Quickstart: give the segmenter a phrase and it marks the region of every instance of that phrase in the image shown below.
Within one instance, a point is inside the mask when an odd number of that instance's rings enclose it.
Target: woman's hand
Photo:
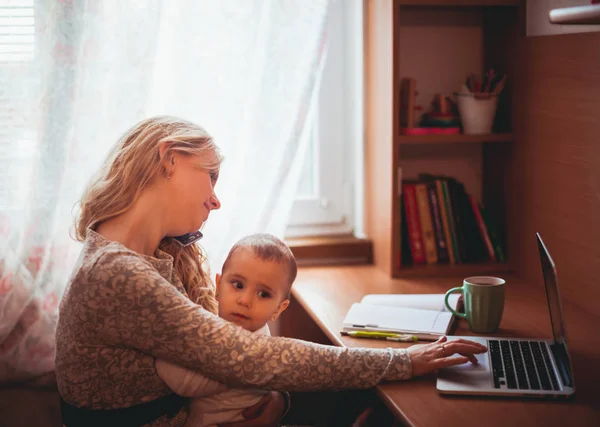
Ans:
[[[411,359],[412,365],[412,376],[414,377],[438,370],[438,369],[462,364],[470,361],[476,365],[478,362],[474,354],[486,353],[487,348],[479,343],[463,339],[459,339],[448,342],[445,336],[433,343],[414,345],[407,349]],[[459,357],[453,356],[460,353]]]
[[[285,409],[285,401],[280,392],[270,391],[261,400],[254,405],[244,410],[242,414],[246,420],[237,422],[219,425],[221,427],[276,427],[283,416]]]

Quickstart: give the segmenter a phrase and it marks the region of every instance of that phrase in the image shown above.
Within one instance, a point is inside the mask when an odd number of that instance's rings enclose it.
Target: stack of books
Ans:
[[[452,264],[490,261],[505,262],[505,252],[495,224],[490,219],[482,205],[470,194],[466,192],[463,184],[454,178],[422,174],[417,181],[403,181],[401,202],[402,214],[402,231],[403,257],[401,264],[411,265],[424,264]]]

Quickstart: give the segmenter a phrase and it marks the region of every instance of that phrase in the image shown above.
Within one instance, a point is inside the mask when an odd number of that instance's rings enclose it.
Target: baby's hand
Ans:
[[[285,410],[285,402],[283,397],[280,392],[271,391],[266,394],[259,402],[243,411],[242,414],[246,420],[237,422],[219,425],[219,427],[257,427],[261,426],[270,427],[276,427],[280,422]]]

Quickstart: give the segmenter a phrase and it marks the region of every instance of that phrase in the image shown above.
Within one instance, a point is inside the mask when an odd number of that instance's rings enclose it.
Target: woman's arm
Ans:
[[[114,251],[103,254],[88,275],[86,285],[77,287],[77,300],[84,310],[94,312],[93,327],[98,332],[99,342],[93,344],[135,348],[154,356],[201,372],[208,377],[231,386],[247,386],[279,390],[303,390],[372,387],[381,380],[395,380],[411,378],[411,360],[406,350],[354,349],[320,345],[293,339],[255,335],[223,320],[194,304],[147,263],[131,253]]]
[[[208,378],[197,371],[183,367],[179,365],[159,359],[155,360],[155,367],[159,376],[172,391],[181,396],[188,397],[205,397],[224,392],[228,390],[227,386],[214,380]],[[270,336],[270,331],[266,323],[263,327],[252,333]]]

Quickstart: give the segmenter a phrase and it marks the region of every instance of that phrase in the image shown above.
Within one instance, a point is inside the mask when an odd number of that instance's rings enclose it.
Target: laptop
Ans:
[[[442,394],[469,395],[549,397],[568,397],[573,395],[575,391],[572,367],[567,346],[566,333],[558,287],[555,265],[539,234],[536,234],[554,339],[507,338],[491,337],[476,337],[466,336],[462,338],[479,342],[488,347],[488,352],[477,356],[479,365],[468,363],[453,367],[441,369],[438,374],[436,388]],[[449,341],[462,337],[448,336]]]

